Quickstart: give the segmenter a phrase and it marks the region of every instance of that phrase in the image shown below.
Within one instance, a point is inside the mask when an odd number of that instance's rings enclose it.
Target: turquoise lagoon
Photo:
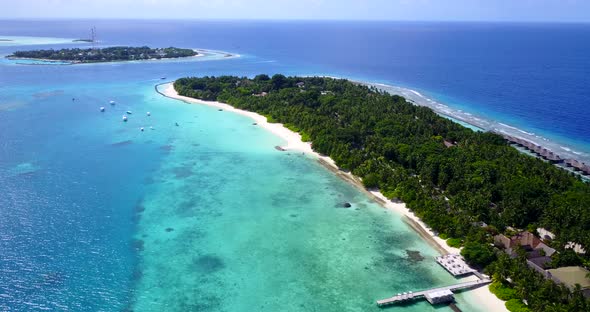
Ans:
[[[310,155],[273,149],[284,142],[257,126],[246,117],[204,106],[188,104],[160,96],[154,89],[163,76],[238,74],[251,75],[261,72],[295,73],[302,69],[246,56],[232,59],[60,66],[0,65],[0,125],[0,218],[0,309],[11,311],[63,310],[86,311],[379,311],[374,301],[402,292],[452,284],[456,281],[433,261],[437,252],[409,228],[397,214],[386,210],[318,164]],[[407,311],[451,311],[447,307],[433,307],[423,302],[393,309]],[[463,311],[476,311],[467,293],[456,296]],[[127,110],[133,111],[126,123],[120,120]],[[352,209],[340,208],[343,202],[352,202]]]

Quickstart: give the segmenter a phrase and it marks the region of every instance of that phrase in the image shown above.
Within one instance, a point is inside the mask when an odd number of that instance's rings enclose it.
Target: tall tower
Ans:
[[[92,48],[93,50],[96,49],[96,27],[93,26],[91,29],[91,36]]]

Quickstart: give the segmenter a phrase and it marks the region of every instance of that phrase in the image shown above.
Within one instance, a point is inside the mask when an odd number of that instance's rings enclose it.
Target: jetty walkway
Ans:
[[[394,296],[389,298],[377,301],[377,305],[381,307],[392,305],[397,303],[401,303],[424,298],[431,304],[449,303],[454,301],[454,296],[453,291],[456,291],[464,289],[471,289],[486,285],[492,282],[489,278],[468,266],[462,256],[458,254],[450,254],[436,257],[436,261],[452,275],[455,277],[463,276],[469,274],[475,275],[478,279],[474,281],[460,283],[444,287],[439,287],[422,291],[412,292],[412,291]]]
[[[479,279],[475,281],[466,282],[444,287],[435,288],[422,291],[399,294],[390,298],[376,301],[378,306],[382,307],[398,303],[410,301],[418,299],[426,298],[431,304],[435,304],[445,302],[452,300],[452,292],[458,290],[475,288],[486,285],[492,282],[490,279]]]

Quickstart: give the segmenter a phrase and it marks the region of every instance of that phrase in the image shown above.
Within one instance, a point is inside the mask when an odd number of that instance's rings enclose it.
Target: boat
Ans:
[[[127,120],[127,116],[123,116],[122,119],[125,123]]]
[[[132,114],[132,112],[130,111],[125,112],[128,114]]]
[[[116,103],[116,102],[112,100],[108,103],[110,103],[110,105],[115,105]]]
[[[105,107],[100,107],[100,111],[103,112],[105,111]]]
[[[163,80],[167,78],[166,77],[162,77],[159,79]]]
[[[147,116],[151,116],[151,113],[149,112],[147,112]]]
[[[142,127],[139,129],[143,132],[144,131],[144,127]]]

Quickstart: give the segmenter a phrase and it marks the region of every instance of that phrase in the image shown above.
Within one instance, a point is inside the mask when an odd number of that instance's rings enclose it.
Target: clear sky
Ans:
[[[440,20],[463,21],[546,21],[569,22],[590,22],[590,0],[13,0],[2,0],[0,6],[0,18],[166,18],[225,19],[299,19],[380,20]]]

